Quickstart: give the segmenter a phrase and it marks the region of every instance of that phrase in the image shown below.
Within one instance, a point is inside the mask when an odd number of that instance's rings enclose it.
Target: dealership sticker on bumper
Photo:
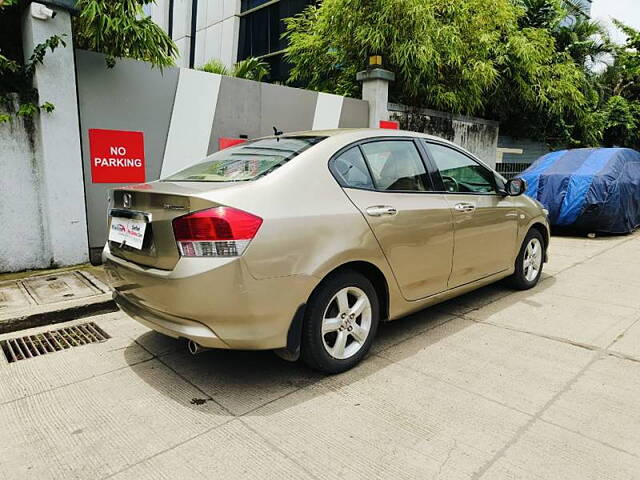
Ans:
[[[142,249],[142,248],[146,226],[146,222],[143,220],[112,217],[109,237],[109,241],[112,241],[116,243],[125,244],[136,249]]]

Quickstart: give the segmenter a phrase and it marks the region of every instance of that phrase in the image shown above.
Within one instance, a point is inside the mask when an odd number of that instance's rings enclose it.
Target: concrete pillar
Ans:
[[[74,56],[70,13],[63,7],[55,4],[64,4],[64,0],[48,1],[46,5],[56,13],[53,18],[38,19],[31,14],[40,4],[33,3],[25,11],[23,18],[23,48],[26,59],[31,55],[35,47],[53,35],[64,36],[67,47],[60,46],[53,52],[47,50],[43,64],[36,67],[33,86],[38,89],[40,102],[50,101],[56,108],[51,114],[43,112],[34,118],[35,131],[38,137],[38,150],[41,191],[41,207],[46,253],[50,266],[72,265],[86,262],[88,258],[88,240],[80,139]]]
[[[362,82],[362,99],[369,103],[369,128],[379,128],[379,121],[389,119],[388,106],[388,86],[390,82],[395,80],[395,74],[387,70],[380,68],[371,68],[357,73],[356,79]]]

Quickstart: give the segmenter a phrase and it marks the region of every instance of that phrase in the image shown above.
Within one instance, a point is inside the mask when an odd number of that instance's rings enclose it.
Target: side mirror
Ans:
[[[506,182],[506,189],[507,195],[512,196],[517,196],[521,195],[525,192],[527,188],[525,180],[518,178],[514,178]]]

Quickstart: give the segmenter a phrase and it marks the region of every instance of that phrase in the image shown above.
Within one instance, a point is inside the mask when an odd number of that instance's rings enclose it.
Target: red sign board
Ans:
[[[145,182],[145,165],[143,132],[96,129],[89,129],[89,137],[92,183],[138,183]]]
[[[238,138],[221,137],[219,140],[219,150],[222,150],[238,144],[244,143],[247,141],[246,139]]]
[[[379,128],[384,129],[393,129],[398,130],[399,128],[399,122],[395,121],[390,121],[380,120],[379,123]]]

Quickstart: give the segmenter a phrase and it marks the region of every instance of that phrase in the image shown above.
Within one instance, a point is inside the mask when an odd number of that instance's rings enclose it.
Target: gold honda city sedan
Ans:
[[[516,289],[532,288],[539,281],[549,241],[549,227],[545,210],[535,201],[523,195],[524,181],[517,179],[508,182],[465,150],[443,139],[412,132],[365,129],[302,132],[258,139],[212,154],[203,161],[160,181],[114,190],[111,195],[110,232],[103,256],[118,306],[127,314],[152,329],[175,338],[186,339],[192,354],[207,348],[273,350],[291,361],[300,357],[313,368],[330,373],[345,371],[363,359],[374,340],[379,322],[394,320],[426,307],[507,277]]]

